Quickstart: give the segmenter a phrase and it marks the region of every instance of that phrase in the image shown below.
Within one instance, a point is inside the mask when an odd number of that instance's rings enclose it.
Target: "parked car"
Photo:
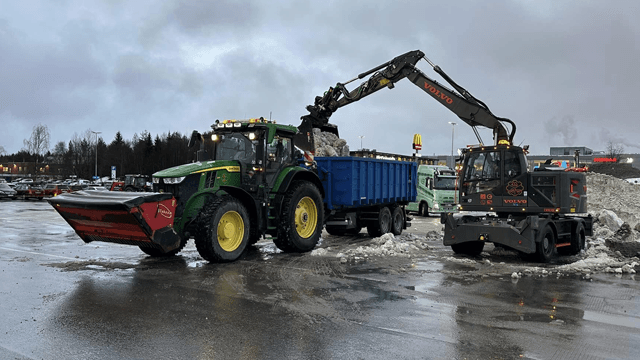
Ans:
[[[18,199],[35,199],[42,200],[44,197],[44,189],[39,186],[31,186],[25,183],[17,184],[15,188],[17,192],[16,197]]]
[[[0,198],[3,198],[14,199],[17,193],[16,190],[12,189],[7,183],[0,183]]]
[[[58,184],[47,184],[44,188],[44,196],[47,197],[51,197],[56,196],[62,193],[67,193],[71,192],[71,190],[68,185]]]
[[[97,185],[91,185],[84,188],[82,189],[84,190],[88,190],[105,191],[110,191],[106,187]]]

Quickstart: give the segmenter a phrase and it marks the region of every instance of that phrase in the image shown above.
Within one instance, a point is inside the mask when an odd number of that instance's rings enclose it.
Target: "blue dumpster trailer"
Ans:
[[[322,183],[325,195],[324,200],[327,232],[333,235],[351,235],[359,233],[365,226],[370,235],[376,237],[386,233],[401,234],[404,229],[411,225],[405,213],[405,205],[416,200],[417,164],[412,162],[354,157],[316,157],[317,173]]]

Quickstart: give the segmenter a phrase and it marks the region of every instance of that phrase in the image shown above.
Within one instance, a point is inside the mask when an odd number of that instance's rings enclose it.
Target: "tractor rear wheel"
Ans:
[[[217,197],[210,201],[204,206],[200,216],[195,237],[195,241],[196,247],[200,255],[206,260],[212,262],[230,262],[239,258],[247,246],[249,238],[249,233],[250,225],[248,212],[242,203],[232,196],[226,195],[225,196]]]
[[[311,251],[317,244],[320,238],[324,222],[323,203],[321,193],[315,185],[306,181],[298,181],[293,183],[290,189],[286,194],[283,201],[277,233],[274,243],[281,250],[285,252],[304,252]]]

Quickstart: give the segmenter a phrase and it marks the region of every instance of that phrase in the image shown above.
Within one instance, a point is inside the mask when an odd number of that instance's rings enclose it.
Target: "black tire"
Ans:
[[[569,247],[569,254],[574,255],[579,254],[582,250],[586,250],[586,239],[585,230],[584,226],[582,222],[578,222],[572,231],[571,238],[571,244]]]
[[[126,192],[134,192],[135,190],[131,187],[127,187],[123,190]]]
[[[341,236],[345,235],[345,231],[343,227],[339,227],[328,225],[326,225],[325,230],[331,235],[337,236]]]
[[[377,220],[371,223],[367,227],[367,231],[371,237],[379,237],[387,233],[391,232],[392,217],[390,209],[387,207],[381,207]]]
[[[425,202],[421,202],[419,206],[419,208],[418,215],[422,217],[429,217],[428,204]]]
[[[539,234],[539,237],[536,243],[536,248],[535,259],[539,262],[545,263],[549,262],[556,257],[557,253],[556,246],[556,239],[555,234],[551,226],[547,224],[544,228]]]
[[[169,257],[174,256],[180,252],[186,245],[188,239],[185,239],[181,238],[181,242],[179,247],[175,249],[168,252],[165,252],[160,249],[147,247],[139,246],[140,250],[144,252],[146,254],[152,257]]]
[[[351,235],[355,235],[359,234],[362,229],[363,228],[358,226],[358,227],[347,229],[343,227],[339,227],[327,225],[325,228],[326,230],[330,235],[339,236]]]
[[[321,193],[315,185],[306,181],[298,181],[293,183],[284,198],[276,238],[274,242],[277,247],[284,252],[307,252],[312,250],[317,244],[320,238],[324,222],[323,203]]]
[[[469,241],[471,242],[466,242],[454,244],[450,245],[455,254],[461,254],[475,256],[479,255],[482,251],[485,243],[482,241]]]
[[[198,221],[195,238],[196,247],[199,253],[206,261],[219,263],[224,262],[230,262],[239,258],[247,246],[249,237],[250,225],[248,212],[242,203],[232,196],[226,195],[209,200],[203,208]]]
[[[391,232],[395,235],[401,235],[404,228],[405,217],[404,219],[404,212],[402,208],[403,207],[397,206],[393,209],[392,214]]]

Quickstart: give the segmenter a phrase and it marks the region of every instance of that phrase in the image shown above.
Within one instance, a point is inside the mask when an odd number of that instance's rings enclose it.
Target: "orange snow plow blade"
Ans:
[[[180,236],[173,230],[173,224],[176,205],[176,201],[170,193],[136,193],[87,190],[60,195],[47,200],[85,242],[99,241],[133,245],[159,249],[165,252],[178,248],[180,244]]]

